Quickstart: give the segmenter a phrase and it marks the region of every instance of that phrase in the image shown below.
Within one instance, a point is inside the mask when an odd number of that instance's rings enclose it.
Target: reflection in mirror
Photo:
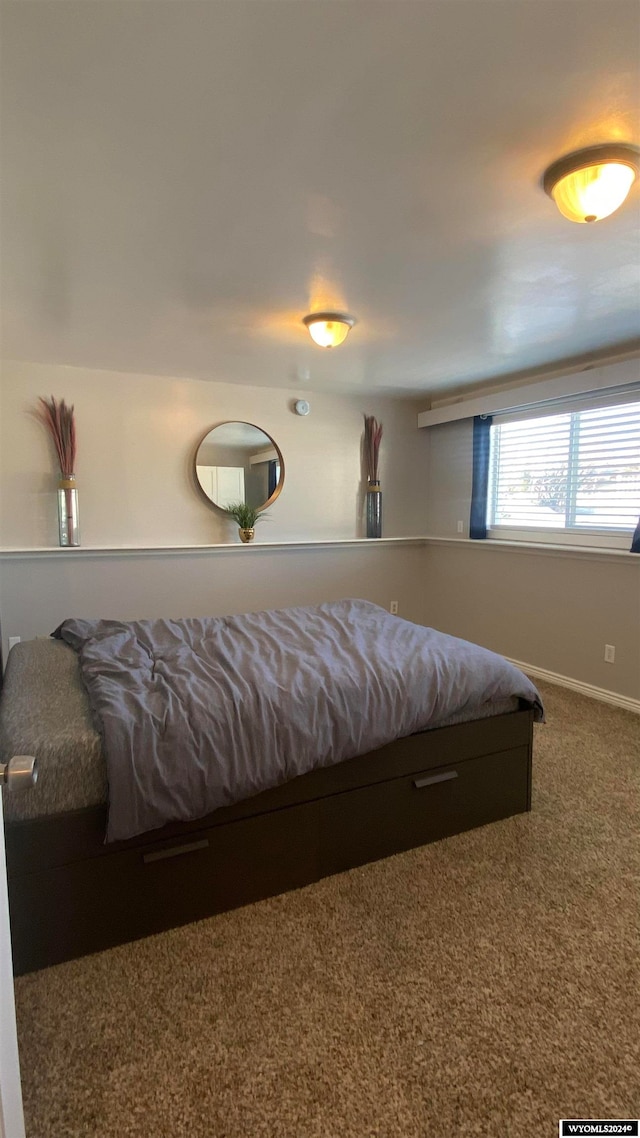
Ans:
[[[223,510],[233,503],[244,502],[261,511],[279,495],[284,481],[284,466],[281,452],[271,437],[259,428],[249,423],[229,421],[215,426],[202,439],[197,449],[195,460],[195,472],[198,483],[209,500]]]

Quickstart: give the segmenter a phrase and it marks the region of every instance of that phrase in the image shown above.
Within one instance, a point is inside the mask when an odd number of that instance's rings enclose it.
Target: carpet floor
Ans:
[[[541,685],[549,722],[535,731],[533,812],[327,879],[313,886],[173,931],[18,979],[16,992],[28,1138],[464,1138],[556,1138],[559,1118],[635,1118],[640,1108],[639,1034],[634,1005],[637,992],[639,799],[634,781],[640,765],[640,718],[550,685]]]

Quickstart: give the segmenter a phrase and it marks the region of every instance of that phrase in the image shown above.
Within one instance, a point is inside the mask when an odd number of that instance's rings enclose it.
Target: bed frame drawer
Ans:
[[[366,787],[337,797],[323,819],[321,852],[324,874],[334,873],[479,826],[529,810],[529,751],[523,747],[399,778],[380,785]]]
[[[34,874],[17,875],[8,882],[15,973],[26,972],[145,936],[304,885],[318,878],[318,804],[309,803],[278,814],[272,813],[168,841],[89,858]]]

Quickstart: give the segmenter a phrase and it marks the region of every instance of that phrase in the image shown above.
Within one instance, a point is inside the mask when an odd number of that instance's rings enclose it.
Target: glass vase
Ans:
[[[74,474],[59,479],[57,493],[58,501],[59,543],[61,547],[76,547],[80,545],[79,513],[78,506],[78,493]]]
[[[379,481],[369,479],[366,498],[366,534],[367,538],[382,538],[382,493]]]

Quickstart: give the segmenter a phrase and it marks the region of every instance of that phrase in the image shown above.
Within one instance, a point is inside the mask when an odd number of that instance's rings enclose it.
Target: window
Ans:
[[[580,534],[584,543],[628,547],[628,536],[637,524],[640,511],[640,401],[546,414],[535,417],[503,420],[491,425],[491,440],[487,524],[495,538],[519,537],[544,541],[555,540],[548,531],[563,531],[562,540],[580,540]],[[599,536],[597,541],[591,541],[592,535]]]

